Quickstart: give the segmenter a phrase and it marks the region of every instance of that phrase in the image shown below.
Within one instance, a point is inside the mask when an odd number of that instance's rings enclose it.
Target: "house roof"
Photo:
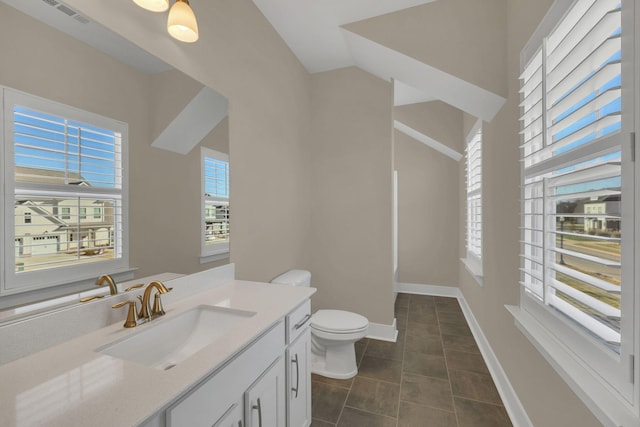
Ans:
[[[89,182],[84,179],[79,173],[73,172],[57,171],[55,170],[15,166],[15,180],[19,182],[46,183],[53,184],[60,184],[83,185],[90,186]]]

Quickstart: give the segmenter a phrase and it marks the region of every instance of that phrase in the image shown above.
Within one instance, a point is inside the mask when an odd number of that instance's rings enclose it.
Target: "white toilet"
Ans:
[[[318,310],[311,318],[310,324],[312,345],[312,372],[326,377],[338,379],[346,379],[354,377],[358,372],[356,360],[354,343],[367,335],[369,323],[367,318],[355,313],[339,310]],[[291,270],[272,280],[272,283],[300,286],[310,286],[311,272],[304,270]]]

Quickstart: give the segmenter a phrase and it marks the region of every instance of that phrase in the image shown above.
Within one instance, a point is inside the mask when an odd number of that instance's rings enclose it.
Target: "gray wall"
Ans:
[[[483,226],[484,286],[480,287],[461,264],[459,267],[461,288],[466,299],[517,393],[534,426],[556,427],[573,426],[601,426],[599,422],[516,327],[513,319],[504,307],[505,304],[519,305],[519,214],[520,210],[519,115],[519,57],[520,51],[537,26],[551,4],[551,0],[537,1],[509,0],[507,4],[508,20],[507,69],[508,101],[492,122],[483,124]],[[463,255],[465,245],[461,245],[459,256]]]
[[[231,260],[236,263],[237,278],[265,281],[290,268],[309,267],[307,239],[310,222],[309,171],[309,75],[251,0],[241,0],[214,2],[202,1],[197,4],[197,16],[200,23],[200,40],[194,44],[186,44],[175,41],[167,34],[165,24],[166,15],[150,13],[138,7],[132,2],[105,2],[101,0],[67,0],[69,5],[121,35],[202,83],[227,96],[230,102],[229,123],[232,215]],[[153,153],[149,168],[141,168],[138,172],[161,180],[162,185],[173,185],[165,172],[199,154],[193,152],[181,159],[175,156]],[[139,234],[147,235],[166,222],[160,220],[137,225]],[[149,255],[150,269],[165,269],[167,259],[160,257],[155,261]],[[176,246],[180,247],[194,239],[194,235],[179,237]],[[183,194],[174,201],[185,202],[191,198],[191,194]],[[174,217],[173,221],[192,219],[187,213]],[[199,174],[199,169],[188,169],[191,175]],[[194,259],[189,269],[198,268]]]
[[[200,149],[194,149],[187,157],[150,147],[153,124],[165,126],[203,85],[179,72],[171,71],[152,76],[143,74],[82,43],[27,16],[0,2],[0,53],[2,57],[0,77],[0,84],[6,86],[129,123],[130,265],[137,268],[137,277],[168,271],[182,273],[193,272],[219,265],[225,261],[200,265],[198,258],[200,251],[200,161]],[[228,145],[228,132],[224,124],[203,141],[204,146],[223,148]],[[151,250],[162,246],[162,251]]]
[[[458,162],[451,158],[396,130],[394,136],[394,169],[398,171],[398,282],[448,286],[458,286],[458,266],[455,261],[459,250],[459,216],[464,216],[464,205],[459,202],[459,189]],[[462,112],[439,101],[394,107],[394,118],[462,154]]]
[[[393,96],[392,85],[356,68],[346,68],[312,75],[311,85],[312,101],[311,115],[312,161],[311,175],[312,217],[310,238],[312,285],[319,289],[312,302],[316,308],[333,308],[350,310],[366,316],[371,322],[391,324],[393,317],[392,209],[392,112]]]

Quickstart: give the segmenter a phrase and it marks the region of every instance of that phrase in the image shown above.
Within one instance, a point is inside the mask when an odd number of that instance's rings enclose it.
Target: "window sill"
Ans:
[[[519,306],[506,305],[507,310],[513,315],[517,327],[543,356],[582,401],[605,426],[635,426],[640,424],[640,415],[636,409],[613,389],[560,341],[545,328],[530,314]]]
[[[19,290],[11,292],[3,292],[0,302],[0,310],[13,306],[31,304],[37,301],[53,299],[66,295],[86,291],[95,287],[95,282],[99,274],[94,272],[90,275],[85,275],[71,282],[56,282],[52,281],[52,286],[24,291]],[[127,267],[119,269],[101,271],[100,274],[110,274],[116,283],[133,279],[136,268]]]
[[[466,258],[460,258],[460,260],[464,265],[466,269],[471,275],[478,284],[482,287],[483,285],[483,273],[481,268],[479,268],[476,261],[473,261]]]
[[[227,251],[228,252],[224,252],[215,254],[204,254],[199,257],[199,261],[201,265],[207,263],[221,260],[226,259],[230,257],[230,253]]]

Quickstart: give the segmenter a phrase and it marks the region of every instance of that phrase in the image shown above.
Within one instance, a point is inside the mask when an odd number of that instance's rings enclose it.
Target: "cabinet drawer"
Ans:
[[[304,330],[310,323],[311,313],[311,305],[310,300],[307,300],[287,315],[286,321],[287,325],[287,344],[292,343]]]

